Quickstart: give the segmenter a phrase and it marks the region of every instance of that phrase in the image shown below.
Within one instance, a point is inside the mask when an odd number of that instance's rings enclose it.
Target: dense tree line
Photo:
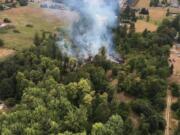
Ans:
[[[88,134],[95,135],[162,135],[165,129],[166,123],[161,114],[165,106],[164,98],[167,90],[167,83],[166,78],[171,74],[169,65],[168,64],[169,50],[176,34],[177,26],[170,21],[165,20],[156,32],[150,32],[146,30],[141,34],[128,29],[127,26],[119,26],[113,30],[114,34],[114,41],[117,51],[124,60],[123,64],[114,63],[106,58],[106,52],[103,47],[96,56],[91,60],[79,61],[74,58],[63,55],[58,47],[56,43],[56,35],[44,33],[35,35],[34,40],[34,46],[28,50],[19,53],[15,56],[6,61],[0,63],[0,98],[9,106],[14,106],[10,112],[0,114],[0,132],[4,135],[30,135],[84,135]],[[128,103],[124,102],[120,102],[117,98],[117,93],[122,91],[132,96],[136,99]],[[139,124],[136,128],[130,117],[133,112],[139,119]],[[111,80],[118,79],[118,85],[113,85]],[[111,71],[111,76],[106,74]]]

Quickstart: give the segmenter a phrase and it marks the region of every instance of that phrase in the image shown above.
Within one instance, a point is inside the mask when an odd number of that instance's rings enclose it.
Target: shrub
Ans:
[[[13,98],[7,98],[9,99],[5,100],[5,104],[10,107],[12,107],[16,104],[16,100]]]
[[[16,33],[20,33],[20,31],[16,29],[14,29],[13,32]]]
[[[145,8],[142,8],[140,12],[140,14],[147,15],[149,15],[149,10]]]
[[[19,0],[20,7],[21,6],[27,6],[28,4],[28,0]]]
[[[11,20],[8,18],[4,18],[3,22],[4,20],[4,23],[11,23]]]
[[[1,38],[0,41],[0,47],[4,46],[4,42]]]
[[[27,24],[26,27],[34,28],[33,27],[33,25],[31,24]]]
[[[171,88],[172,94],[173,96],[178,97],[180,96],[180,86],[178,84],[174,83],[172,85],[171,83]]]

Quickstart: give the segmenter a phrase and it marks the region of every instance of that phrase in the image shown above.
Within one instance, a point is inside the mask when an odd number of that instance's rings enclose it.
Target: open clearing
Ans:
[[[135,6],[135,8],[148,8],[150,4],[149,5],[150,1],[151,0],[138,0],[138,1]]]
[[[149,8],[149,14],[152,21],[160,22],[166,17],[167,9],[165,8],[158,7],[154,8],[153,7]]]
[[[137,32],[141,32],[145,30],[146,29],[148,29],[150,31],[154,31],[158,28],[157,27],[162,21],[166,16],[167,10],[167,8],[157,7],[150,7],[150,0],[138,0],[138,1],[135,6],[133,7],[137,9],[146,8],[149,10],[149,14],[150,20],[149,22],[146,22],[146,17],[145,15],[145,19],[141,20],[138,20],[136,23],[136,30]]]
[[[13,50],[4,48],[0,48],[0,59],[14,54],[16,52]]]
[[[30,47],[33,43],[33,38],[35,33],[38,32],[43,31],[47,31],[52,32],[56,30],[56,28],[65,24],[64,22],[60,21],[61,20],[50,12],[46,11],[46,12],[42,9],[41,8],[33,7],[27,6],[29,7],[23,7],[15,8],[3,11],[0,12],[0,20],[5,19],[3,18],[8,18],[13,22],[9,25],[12,25],[16,28],[10,29],[8,29],[4,32],[0,32],[0,36],[2,40],[3,39],[5,43],[5,47],[8,48],[16,50],[21,50]],[[25,25],[29,25],[29,24],[33,26],[34,27],[28,27]],[[14,30],[20,31],[19,32],[14,32]]]
[[[135,23],[136,32],[142,32],[146,29],[150,31],[156,31],[157,27],[157,25],[147,22],[143,20],[137,20],[136,25]]]

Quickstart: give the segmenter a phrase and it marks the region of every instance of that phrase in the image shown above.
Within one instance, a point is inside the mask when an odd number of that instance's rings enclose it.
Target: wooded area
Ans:
[[[36,34],[34,38],[34,46],[29,49],[19,53],[5,61],[0,63],[0,98],[11,108],[11,111],[0,115],[0,131],[2,135],[50,135],[84,135],[88,134],[95,135],[163,135],[166,123],[161,114],[166,105],[165,102],[166,91],[168,86],[167,79],[171,74],[173,69],[169,65],[169,60],[170,49],[176,35],[180,30],[179,21],[180,23],[180,16],[177,16],[173,21],[165,20],[163,22],[156,32],[150,32],[146,30],[141,34],[135,32],[134,22],[129,28],[125,25],[113,28],[115,48],[124,60],[123,64],[114,63],[106,58],[106,51],[103,47],[91,62],[88,60],[84,62],[75,59],[62,54],[56,43],[57,38],[55,34],[44,33]],[[136,99],[127,103],[119,101],[116,97],[119,92],[124,92],[129,95]],[[124,14],[125,19],[135,21],[134,13],[128,9]],[[130,117],[133,112],[139,119],[139,124],[136,128]],[[171,107],[176,111],[179,106],[179,102]],[[112,82],[114,79],[118,80],[118,84],[113,86]],[[109,71],[112,72],[110,76],[106,76]],[[176,135],[180,133],[178,129]]]

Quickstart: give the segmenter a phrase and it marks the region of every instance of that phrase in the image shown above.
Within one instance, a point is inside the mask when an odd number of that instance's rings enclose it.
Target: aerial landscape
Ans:
[[[180,0],[0,0],[0,135],[180,135]]]

